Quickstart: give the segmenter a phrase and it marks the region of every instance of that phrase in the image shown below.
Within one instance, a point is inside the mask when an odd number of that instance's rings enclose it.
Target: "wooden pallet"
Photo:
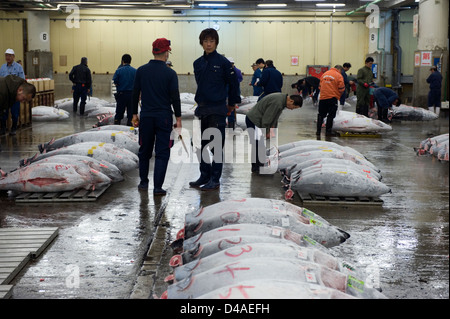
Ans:
[[[51,228],[0,228],[0,299],[10,297],[12,292],[12,286],[9,284],[14,278],[25,266],[30,260],[38,257],[58,235],[58,227],[53,227]]]
[[[310,194],[301,194],[297,192],[304,205],[305,204],[317,204],[334,205],[338,204],[351,205],[369,205],[380,206],[384,203],[381,199],[374,197],[355,197],[351,196],[347,197],[341,196],[325,196]]]
[[[372,132],[347,132],[337,131],[336,134],[340,137],[354,137],[373,138],[380,138],[381,136],[381,134],[380,133]]]
[[[24,193],[19,194],[15,198],[15,203],[39,203],[60,202],[64,202],[95,201],[108,189],[110,185],[90,191],[83,189],[64,192],[46,192]]]

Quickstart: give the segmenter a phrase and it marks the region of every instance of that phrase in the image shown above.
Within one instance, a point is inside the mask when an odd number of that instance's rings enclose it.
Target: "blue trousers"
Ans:
[[[152,157],[153,149],[155,149],[155,160],[153,176],[154,188],[162,188],[164,181],[170,156],[171,141],[170,136],[172,129],[172,115],[164,117],[148,117],[140,118],[139,129],[139,144],[140,146],[138,154],[139,162],[139,171],[140,179],[142,184],[148,184],[149,181],[148,176],[150,163],[149,162]]]
[[[12,128],[16,128],[17,126],[19,116],[20,112],[20,102],[16,101],[10,109],[11,115],[12,124]],[[7,118],[8,120],[9,112],[7,111],[5,111],[2,118],[5,122],[6,124]]]
[[[201,175],[200,178],[204,180],[208,179],[214,183],[219,183],[222,172],[224,155],[223,150],[225,142],[225,136],[226,116],[212,114],[200,117],[202,138],[201,142],[200,163],[200,171]],[[213,155],[212,161],[209,160],[207,149],[208,144],[214,145],[211,151]],[[216,147],[221,147],[221,149],[217,151]],[[221,138],[218,142],[215,138]],[[213,135],[209,134],[208,131],[214,134]],[[205,131],[208,129],[213,129],[211,130]]]
[[[439,89],[432,89],[429,91],[428,98],[428,107],[433,107],[433,106],[437,107],[441,107],[441,90]]]
[[[125,110],[127,113],[127,124],[125,125],[131,126],[131,122],[133,114],[132,105],[132,91],[121,91],[123,92],[118,92],[115,97],[116,97],[116,103],[117,101],[115,119],[115,124],[120,124],[120,122],[124,117]]]

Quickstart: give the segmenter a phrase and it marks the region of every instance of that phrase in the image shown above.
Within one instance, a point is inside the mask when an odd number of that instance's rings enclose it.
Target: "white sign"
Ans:
[[[415,14],[414,16],[413,14],[413,37],[418,37],[419,27],[419,14]]]
[[[40,40],[43,42],[48,42],[49,40],[49,36],[47,32],[44,32],[40,33]]]

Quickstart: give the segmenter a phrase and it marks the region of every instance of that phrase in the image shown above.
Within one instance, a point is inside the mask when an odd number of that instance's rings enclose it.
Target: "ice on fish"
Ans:
[[[289,229],[294,232],[307,236],[327,247],[335,246],[344,242],[350,235],[342,230],[332,225],[324,219],[306,208],[299,207],[292,204],[277,200],[258,198],[249,198],[239,201],[225,201],[202,208],[196,215],[186,214],[184,233],[185,239],[228,225],[247,224],[259,224],[283,227]]]
[[[343,170],[324,167],[308,174],[303,175],[301,172],[296,172],[291,175],[289,190],[295,190],[302,194],[312,194],[326,196],[364,197],[377,197],[387,193],[391,192],[389,187],[375,178],[368,175],[365,176],[352,170]],[[287,192],[285,197],[289,198],[292,196],[292,192]]]
[[[310,283],[336,290],[354,297],[363,298],[378,298],[382,299],[386,298],[382,293],[371,287],[362,279],[351,276],[318,264],[296,259],[260,258],[251,258],[225,264],[212,268],[197,275],[192,275],[169,286],[167,290],[167,299],[174,299],[197,298],[205,294],[220,288],[238,284],[247,280],[288,280],[294,282]]]
[[[127,131],[101,131],[86,131],[70,135],[56,139],[53,139],[47,143],[42,144],[38,145],[39,151],[42,153],[51,151],[67,146],[79,143],[86,142],[98,142],[109,143],[128,150],[136,154],[138,153],[139,149],[138,137],[134,134]]]
[[[32,120],[35,121],[45,121],[58,120],[62,120],[66,119],[70,117],[70,113],[64,110],[53,107],[47,106],[36,106],[31,108],[32,116]]]

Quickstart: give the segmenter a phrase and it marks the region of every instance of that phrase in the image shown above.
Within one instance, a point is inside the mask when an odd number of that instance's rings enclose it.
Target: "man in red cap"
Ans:
[[[133,121],[134,126],[139,126],[139,140],[140,148],[138,153],[139,163],[140,184],[138,186],[139,190],[147,190],[149,181],[148,177],[149,169],[149,162],[152,156],[153,149],[155,149],[155,160],[153,176],[154,188],[152,193],[156,196],[162,196],[166,194],[166,190],[162,189],[170,156],[170,137],[173,126],[172,114],[175,113],[177,130],[181,130],[181,106],[178,83],[178,78],[176,72],[165,65],[171,51],[170,41],[164,38],[154,40],[152,52],[155,58],[137,69],[135,78],[132,98],[133,114]],[[141,107],[140,114],[138,117],[138,109],[139,95],[141,98]]]

